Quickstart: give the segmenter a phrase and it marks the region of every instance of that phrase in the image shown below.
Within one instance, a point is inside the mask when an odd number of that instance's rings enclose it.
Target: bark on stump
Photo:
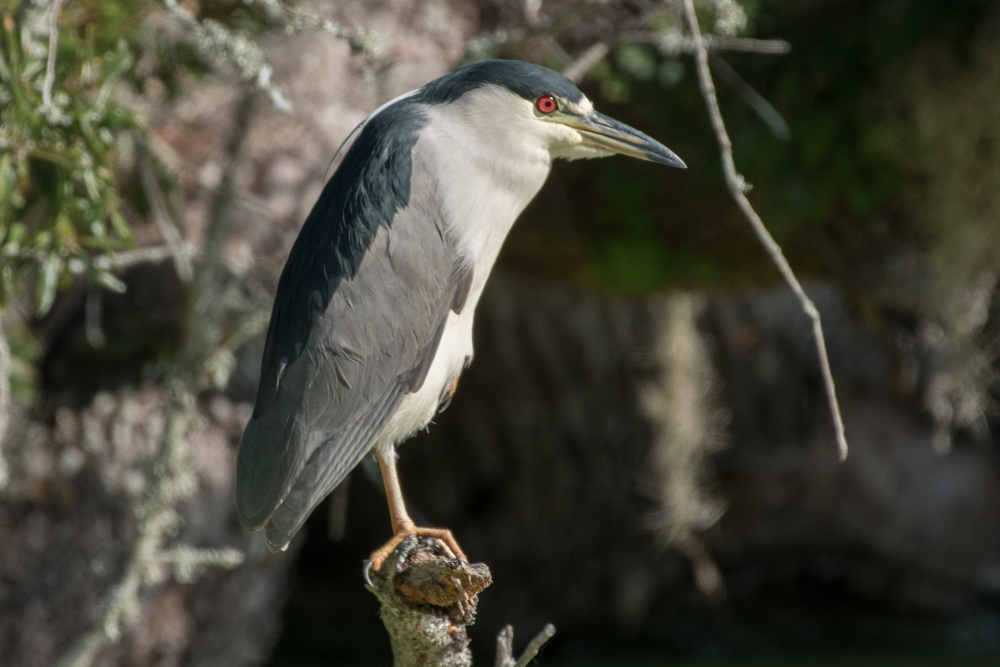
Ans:
[[[378,572],[369,572],[370,584],[368,588],[379,600],[381,607],[380,615],[390,636],[395,667],[471,667],[472,659],[466,627],[474,622],[479,593],[493,582],[486,564],[471,564],[452,557],[437,539],[409,537],[400,544]]]

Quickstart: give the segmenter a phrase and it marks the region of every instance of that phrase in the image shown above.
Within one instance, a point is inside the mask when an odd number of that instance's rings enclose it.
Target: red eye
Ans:
[[[537,99],[535,103],[537,109],[544,114],[550,114],[558,109],[558,105],[555,99],[552,96],[546,95]]]

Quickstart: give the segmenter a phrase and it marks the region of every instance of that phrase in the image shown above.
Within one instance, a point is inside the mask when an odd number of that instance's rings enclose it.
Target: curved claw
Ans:
[[[364,561],[363,568],[363,578],[365,582],[368,587],[372,587],[374,585],[371,579],[371,573],[373,570],[373,561],[369,559]]]
[[[384,563],[403,540],[411,535],[415,535],[419,537],[430,537],[440,540],[452,556],[468,562],[467,558],[455,539],[450,530],[446,529],[418,527],[414,526],[405,528],[396,533],[388,542],[371,554],[369,563],[371,564],[369,571],[379,571]]]

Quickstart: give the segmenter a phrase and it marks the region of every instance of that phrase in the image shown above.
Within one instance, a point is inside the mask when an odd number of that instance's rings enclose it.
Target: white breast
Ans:
[[[437,185],[436,198],[444,216],[448,232],[457,246],[458,260],[473,269],[473,282],[468,299],[460,314],[450,313],[439,347],[421,390],[406,396],[381,433],[376,446],[386,455],[391,455],[394,445],[426,426],[436,413],[442,393],[459,375],[465,363],[473,354],[472,327],[475,308],[504,241],[517,218],[542,186],[549,172],[551,161],[548,151],[524,132],[525,128],[517,123],[498,125],[492,118],[520,118],[525,108],[498,109],[498,105],[527,105],[530,113],[530,103],[485,87],[450,104],[428,106],[425,110],[429,118],[414,149],[413,169],[434,169]]]

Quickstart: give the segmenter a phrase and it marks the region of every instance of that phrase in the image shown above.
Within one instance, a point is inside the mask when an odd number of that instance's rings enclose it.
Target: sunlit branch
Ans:
[[[749,189],[746,182],[736,169],[731,144],[718,103],[708,61],[709,55],[699,27],[692,0],[684,0],[684,12],[694,44],[694,52],[702,95],[706,103],[715,131],[721,154],[727,185],[733,197],[784,278],[799,300],[804,311],[811,319],[822,373],[834,424],[836,437],[841,459],[847,458],[848,446],[827,353],[824,334],[818,310],[806,294],[783,254],[780,247],[771,236],[744,193]]]

